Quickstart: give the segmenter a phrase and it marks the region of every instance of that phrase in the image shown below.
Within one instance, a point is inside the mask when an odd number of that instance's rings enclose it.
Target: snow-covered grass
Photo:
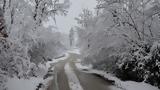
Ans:
[[[43,79],[44,75],[46,75],[49,70],[53,70],[52,71],[54,70],[54,66],[52,66],[52,64],[57,63],[60,61],[67,59],[69,56],[68,52],[67,54],[66,52],[65,56],[57,59],[52,59],[52,61],[49,61],[45,64],[47,65],[40,64],[38,65],[40,69],[38,75],[39,73],[38,77],[32,77],[28,79],[25,79],[21,78],[23,79],[13,78],[8,78],[6,85],[6,86],[8,89],[9,90],[36,90],[37,87],[41,82],[43,85],[44,86],[39,89],[41,90],[45,90],[45,89],[47,86],[49,81],[53,79],[53,77],[48,77],[47,79]]]
[[[38,87],[40,88],[39,89],[41,88],[41,90],[46,90],[43,88],[46,88],[49,81],[53,79],[53,77],[50,77],[46,79],[44,79],[44,77],[47,73],[49,69],[50,68],[45,66],[42,64],[37,65],[39,66],[39,69],[38,70],[40,71],[36,71],[38,76],[36,77],[31,77],[27,79],[23,78],[20,79],[16,77],[12,78],[7,78],[6,86],[4,87],[7,87],[7,90],[35,90],[37,89],[39,84],[41,83],[43,87]]]
[[[82,86],[81,86],[79,81],[77,77],[72,69],[69,65],[69,63],[67,63],[64,68],[65,68],[65,72],[67,76],[69,84],[70,89],[73,90],[83,90]]]
[[[84,66],[80,63],[76,63],[76,67],[80,70],[86,70],[83,72],[97,74],[109,80],[114,81],[115,81],[115,85],[111,85],[110,88],[112,90],[160,90],[158,88],[146,83],[142,82],[128,81],[123,81],[119,79],[113,75],[105,72],[106,71],[95,70],[93,69],[89,66]]]
[[[39,77],[33,77],[29,79],[24,79],[12,78],[8,78],[8,82],[7,82],[6,86],[8,90],[36,90],[38,85],[41,83],[44,85],[39,89],[41,90],[45,90],[45,89],[47,86],[49,81],[53,79],[52,77],[48,78],[44,80],[43,78]]]
[[[37,78],[23,79],[13,78],[9,78],[7,84],[8,90],[35,90],[37,85],[41,82],[43,82],[43,78]]]
[[[22,78],[20,79],[16,77],[14,78],[8,78],[7,82],[5,87],[7,87],[7,90],[35,90],[37,89],[39,84],[41,83],[43,87],[39,87],[39,90],[46,90],[44,89],[48,86],[48,82],[54,78],[52,77],[50,77],[46,79],[44,79],[44,77],[47,73],[49,69],[50,68],[45,68],[47,67],[41,64],[39,66],[40,69],[39,70],[38,77],[32,77],[28,79]]]

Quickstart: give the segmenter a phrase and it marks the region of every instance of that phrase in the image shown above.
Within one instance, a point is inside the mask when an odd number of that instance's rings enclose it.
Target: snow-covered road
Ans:
[[[83,90],[83,89],[80,83],[78,78],[77,77],[75,73],[69,64],[70,63],[66,63],[65,68],[65,72],[67,76],[69,84],[69,86],[71,90]]]
[[[83,72],[76,68],[75,63],[77,60],[77,56],[79,55],[71,53],[70,53],[69,57],[65,60],[59,61],[55,66],[55,73],[54,75],[55,77],[51,83],[47,90],[111,90],[108,87],[111,85],[103,79],[92,74],[86,73]]]

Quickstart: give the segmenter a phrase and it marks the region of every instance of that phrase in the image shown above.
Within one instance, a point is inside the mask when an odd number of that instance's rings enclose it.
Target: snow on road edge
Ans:
[[[79,81],[76,75],[70,66],[69,63],[66,63],[64,68],[65,70],[66,75],[67,75],[69,86],[71,90],[83,90],[82,86],[81,86]]]
[[[67,53],[65,53],[65,56],[57,59],[52,59],[52,61],[48,61],[46,64],[47,68],[51,67],[51,64],[54,64],[67,59],[69,56],[69,54]]]
[[[77,48],[78,49],[73,49],[68,51],[68,53],[80,54],[80,50]]]
[[[43,76],[38,76],[40,77],[32,77],[29,79],[25,79],[21,78],[23,79],[13,78],[8,78],[6,85],[6,86],[8,89],[9,90],[35,90],[37,87],[39,83],[44,83],[42,84],[46,85],[39,90],[44,90],[44,88],[46,88],[48,84],[49,81],[53,79],[53,77],[48,77],[47,79],[43,79]],[[45,66],[41,64],[38,66],[43,69],[44,69],[46,74],[47,74],[47,72],[49,69],[53,71],[54,70],[54,66],[53,68],[52,64],[57,63],[63,60],[64,60],[69,57],[69,54],[67,53],[66,52],[65,56],[57,59],[53,59],[52,61],[48,61]]]
[[[111,85],[109,88],[112,90],[160,90],[158,88],[149,84],[142,82],[128,81],[122,81],[113,75],[105,72],[104,71],[96,70],[93,69],[89,66],[85,66],[80,63],[77,63],[75,64],[78,69],[83,71],[83,72],[90,73],[98,74],[99,75],[104,76],[102,77],[109,79],[107,80],[111,80],[115,81],[115,85]],[[82,70],[86,70],[84,71]]]
[[[80,59],[79,58],[77,63],[75,63],[75,66],[80,70],[90,70],[92,67],[92,65],[85,66],[80,63]]]

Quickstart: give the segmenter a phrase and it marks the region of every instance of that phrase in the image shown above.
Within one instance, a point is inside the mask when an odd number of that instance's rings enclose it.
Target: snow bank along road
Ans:
[[[65,60],[61,61],[56,64],[55,65],[54,78],[52,82],[50,84],[47,90],[110,90],[109,87],[111,84],[106,81],[103,79],[99,77],[92,74],[87,73],[83,72],[82,72],[78,69],[76,68],[75,63],[79,55],[72,53],[70,53],[69,57]]]

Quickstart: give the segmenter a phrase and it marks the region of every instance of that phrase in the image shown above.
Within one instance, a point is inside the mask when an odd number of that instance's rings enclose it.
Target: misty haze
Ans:
[[[0,0],[0,90],[160,90],[160,0]]]

